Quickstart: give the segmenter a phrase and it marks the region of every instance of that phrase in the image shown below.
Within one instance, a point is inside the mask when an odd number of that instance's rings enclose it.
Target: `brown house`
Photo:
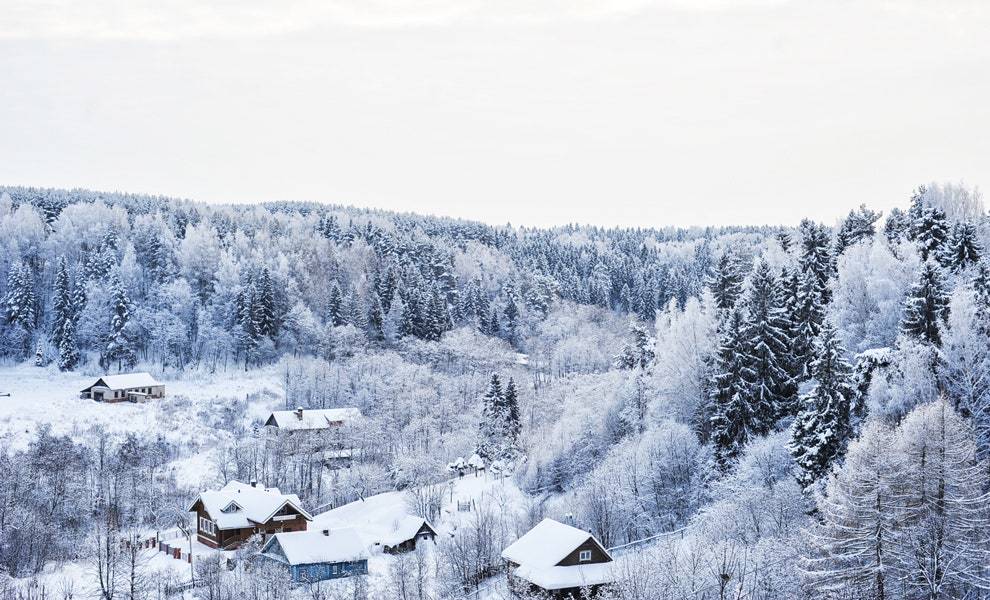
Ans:
[[[298,497],[293,494],[283,494],[276,488],[267,488],[256,483],[246,484],[236,481],[232,481],[220,489],[202,492],[189,508],[190,512],[196,512],[197,540],[210,547],[230,550],[239,546],[253,535],[260,535],[263,540],[274,533],[305,531],[312,516],[302,507]]]
[[[395,522],[391,531],[382,538],[381,543],[384,553],[396,554],[415,550],[418,541],[435,541],[437,534],[433,526],[425,518],[408,515]]]
[[[551,519],[545,519],[503,551],[502,556],[507,562],[510,569],[510,582],[513,588],[522,591],[539,590],[560,598],[579,597],[583,588],[594,592],[615,580],[612,570],[612,557],[593,535],[587,532]]]

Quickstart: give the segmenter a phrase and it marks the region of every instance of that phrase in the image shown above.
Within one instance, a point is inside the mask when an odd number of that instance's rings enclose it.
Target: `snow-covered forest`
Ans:
[[[591,531],[614,554],[617,583],[599,595],[609,600],[686,599],[936,599],[989,597],[990,589],[990,222],[976,188],[934,183],[920,187],[887,215],[860,205],[836,223],[801,222],[798,227],[611,229],[583,226],[537,229],[315,204],[213,205],[169,198],[73,190],[0,187],[0,586],[0,598],[163,598],[180,592],[198,598],[399,598],[404,599],[503,598],[501,549],[547,516]],[[314,510],[401,490],[418,512],[438,520],[452,462],[476,453],[505,478],[513,493],[494,498],[437,543],[435,553],[392,561],[386,572],[336,585],[284,586],[265,568],[250,568],[249,547],[235,569],[200,562],[192,589],[137,559],[118,539],[175,526],[198,491],[233,480],[263,482],[293,493]],[[78,380],[138,369],[164,380],[213,386],[199,396],[192,384],[127,422],[113,423],[112,405],[93,418],[82,400],[63,413],[48,404]],[[325,447],[266,443],[257,433],[268,410],[356,406],[366,418],[336,433],[354,457],[350,469],[326,469]],[[25,376],[52,384],[24,385]]]

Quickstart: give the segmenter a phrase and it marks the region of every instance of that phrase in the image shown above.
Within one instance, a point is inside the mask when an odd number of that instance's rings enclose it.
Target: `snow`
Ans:
[[[262,552],[267,556],[276,560],[282,560],[273,551],[274,544],[278,545],[290,565],[349,562],[366,559],[369,557],[364,540],[354,528],[341,528],[339,529],[317,530],[274,534],[266,544]]]
[[[101,376],[91,387],[96,386],[101,380],[110,390],[121,390],[133,388],[153,387],[162,385],[150,373],[144,372],[133,373]]]
[[[252,527],[254,523],[265,523],[287,503],[308,518],[312,518],[301,506],[299,498],[294,494],[283,494],[276,488],[255,487],[238,481],[232,481],[219,490],[202,492],[196,501],[203,501],[204,508],[219,528],[225,530]]]
[[[294,411],[285,410],[274,411],[266,421],[266,425],[273,425],[286,430],[304,430],[325,429],[333,426],[337,423],[345,423],[359,419],[362,413],[356,408],[335,408],[333,409],[298,409]]]
[[[592,537],[590,533],[548,518],[546,518],[517,540],[502,552],[502,557],[518,564],[536,568],[543,568],[555,566],[577,547]]]
[[[546,590],[555,590],[590,586],[614,582],[616,578],[613,572],[613,562],[583,565],[539,567],[538,566],[522,565],[512,573],[516,576],[526,580]]]
[[[426,519],[416,516],[408,515],[398,520],[392,531],[385,535],[380,541],[383,546],[395,546],[413,538],[425,524],[435,531],[435,528]]]

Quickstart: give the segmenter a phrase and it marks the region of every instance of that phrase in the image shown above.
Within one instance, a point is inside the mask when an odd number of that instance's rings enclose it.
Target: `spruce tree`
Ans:
[[[521,431],[521,420],[518,402],[518,395],[514,380],[510,377],[509,381],[505,389],[503,401],[504,411],[503,420],[504,418],[503,434],[507,442],[512,449],[516,448],[518,438]]]
[[[504,422],[504,394],[499,377],[496,373],[492,373],[485,393],[482,398],[482,418],[479,427],[479,438],[477,450],[478,455],[488,462],[499,458]]]
[[[118,275],[115,271],[111,277],[110,288],[110,297],[111,318],[109,334],[104,355],[104,366],[109,366],[116,361],[118,371],[124,368],[132,368],[136,362],[136,357],[132,341],[129,336],[128,325],[131,319],[132,305],[125,288]]]
[[[723,472],[729,471],[755,428],[754,416],[746,397],[750,396],[750,358],[747,354],[748,346],[745,335],[746,322],[740,307],[734,307],[722,325],[721,337],[713,368],[714,373],[710,387],[710,397],[712,405],[711,430],[716,465]]]
[[[908,214],[900,209],[895,207],[889,213],[884,225],[884,234],[890,245],[895,245],[908,238],[911,227],[911,220]]]
[[[744,276],[742,269],[731,252],[727,251],[719,258],[712,275],[708,280],[708,285],[714,297],[716,307],[721,310],[730,310],[741,295]]]
[[[334,327],[344,325],[346,321],[343,308],[343,295],[339,283],[335,281],[330,288],[326,305],[326,322]]]
[[[830,236],[827,228],[806,219],[801,222],[799,227],[801,234],[800,253],[798,258],[799,268],[802,273],[813,275],[823,304],[828,304],[831,300],[831,293],[828,283],[834,272],[835,265],[830,250]]]
[[[27,332],[32,331],[38,319],[38,304],[34,289],[34,283],[31,270],[25,263],[21,265],[15,265],[10,268],[8,279],[8,291],[4,302],[6,311],[6,316],[8,323],[22,327]]]
[[[922,260],[926,261],[930,258],[937,260],[942,260],[945,254],[945,250],[949,237],[949,225],[944,211],[936,207],[924,206],[917,217],[912,222],[912,236],[917,245]]]
[[[852,391],[851,366],[847,363],[835,328],[827,321],[815,346],[815,357],[811,372],[815,385],[810,392],[801,398],[801,406],[793,427],[790,450],[799,468],[798,480],[803,488],[807,488],[822,477],[844,450],[850,434],[850,402]]]
[[[385,318],[380,298],[377,292],[373,288],[370,292],[370,303],[366,320],[369,338],[373,341],[379,342],[385,340],[385,331],[384,326]]]
[[[53,310],[54,314],[51,341],[53,345],[59,352],[59,368],[64,371],[74,369],[78,362],[79,356],[76,346],[75,325],[75,312],[73,304],[72,291],[66,266],[64,259],[60,259],[57,267],[53,293]]]
[[[924,264],[918,280],[914,285],[905,302],[905,308],[901,323],[901,331],[907,335],[939,347],[941,346],[941,335],[939,328],[948,321],[949,300],[940,268],[931,260]]]
[[[982,255],[982,247],[978,239],[976,228],[971,222],[958,223],[953,227],[952,234],[947,243],[940,262],[954,272],[959,272],[970,266],[979,262]]]
[[[775,277],[767,261],[760,261],[751,278],[749,291],[744,301],[747,312],[744,333],[747,346],[749,384],[742,398],[748,405],[753,417],[753,430],[760,435],[768,433],[780,416],[792,411],[796,385],[788,371],[789,341],[786,336],[789,326],[781,303],[782,297]]]
[[[253,298],[255,306],[256,320],[259,335],[274,338],[277,334],[280,323],[278,322],[274,286],[269,269],[264,267],[257,279],[256,288]]]
[[[875,224],[882,214],[871,210],[863,204],[856,210],[851,210],[841,225],[836,237],[836,255],[842,254],[846,249],[864,239],[871,239],[875,234]]]

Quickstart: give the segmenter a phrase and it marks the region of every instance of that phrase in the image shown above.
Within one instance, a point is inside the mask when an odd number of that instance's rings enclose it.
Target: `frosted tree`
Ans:
[[[742,292],[742,287],[744,279],[744,273],[736,258],[730,251],[726,251],[719,257],[712,274],[709,278],[707,284],[712,293],[717,309],[728,310],[732,308]]]
[[[75,328],[76,313],[72,296],[72,290],[66,266],[64,259],[60,259],[56,271],[53,294],[53,320],[51,336],[51,341],[59,353],[58,365],[61,370],[72,370],[78,364],[79,356],[76,339]]]
[[[941,346],[941,334],[940,329],[947,321],[949,300],[940,268],[931,260],[924,264],[918,280],[912,288],[905,302],[904,314],[901,323],[901,331],[907,335],[936,346]]]
[[[632,322],[629,327],[630,335],[632,339],[624,345],[622,352],[615,359],[616,366],[623,369],[631,369],[640,368],[645,369],[651,365],[655,357],[654,342],[647,333],[646,329],[637,323]]]
[[[343,326],[346,322],[343,303],[343,295],[339,283],[335,281],[331,286],[328,295],[326,303],[326,311],[325,311],[327,323],[333,326]]]
[[[366,321],[369,338],[373,341],[380,342],[386,340],[385,329],[385,316],[383,313],[383,309],[380,298],[377,291],[373,290],[370,293],[370,301]]]
[[[929,206],[923,206],[913,217],[910,233],[918,248],[922,260],[926,261],[930,258],[941,261],[945,255],[945,250],[949,237],[949,226],[944,212],[940,209]]]
[[[836,255],[842,254],[849,247],[863,240],[871,239],[875,234],[875,224],[881,218],[881,213],[870,210],[863,204],[856,210],[852,210],[842,223],[836,236]]]
[[[967,597],[977,591],[990,592],[990,496],[984,490],[986,466],[976,459],[976,449],[967,423],[944,399],[918,407],[900,425],[893,449],[903,462],[897,481],[900,515],[895,547],[904,581],[917,596],[930,599]]]
[[[802,573],[809,592],[823,594],[827,597],[869,598],[875,600],[894,600],[901,597],[896,588],[897,573],[892,569],[896,559],[890,553],[895,538],[898,506],[894,482],[898,472],[896,456],[891,449],[891,432],[878,422],[872,422],[865,427],[859,439],[850,444],[842,468],[828,478],[825,494],[819,497],[820,523],[813,528],[809,540],[810,553],[803,562]]]
[[[108,367],[116,361],[118,372],[124,368],[132,368],[136,362],[134,343],[130,335],[128,325],[132,317],[133,306],[125,288],[119,277],[114,272],[111,276],[110,285],[110,302],[111,316],[109,334],[105,347],[103,359],[103,366]]]
[[[721,339],[715,358],[714,373],[710,390],[712,407],[711,426],[711,437],[714,447],[714,455],[717,466],[724,472],[730,468],[757,427],[757,417],[747,399],[751,395],[750,390],[752,374],[750,368],[751,357],[747,355],[748,347],[745,330],[746,325],[741,309],[737,307],[727,317],[722,327]]]
[[[827,321],[815,346],[815,359],[812,363],[811,375],[816,385],[800,399],[800,408],[793,426],[790,450],[799,468],[798,481],[806,489],[825,475],[844,450],[850,434],[850,401],[852,393],[851,367],[843,357],[845,351],[841,346],[834,327]]]
[[[908,214],[903,211],[899,208],[895,207],[889,213],[884,225],[884,234],[889,244],[896,246],[903,240],[908,238],[911,225],[911,220]]]
[[[959,272],[979,262],[983,252],[982,246],[979,241],[976,228],[971,222],[963,222],[954,224],[951,236],[947,242],[940,262],[953,272]]]
[[[511,376],[505,388],[503,400],[503,436],[511,454],[516,453],[518,446],[518,440],[521,430],[521,418],[519,406],[518,392],[514,381]]]
[[[830,234],[826,227],[805,219],[800,224],[799,228],[801,235],[798,265],[801,272],[806,275],[812,275],[823,302],[826,304],[830,302],[831,296],[828,283],[833,274],[835,265],[830,248]]]
[[[7,321],[13,325],[18,325],[26,331],[32,331],[38,319],[38,303],[35,294],[33,276],[30,268],[27,264],[13,265],[9,272],[7,286],[8,290],[4,302]]]
[[[479,437],[476,452],[488,462],[499,458],[503,443],[504,409],[505,397],[499,376],[494,372],[490,377],[486,391],[482,398],[482,416],[479,428]]]

